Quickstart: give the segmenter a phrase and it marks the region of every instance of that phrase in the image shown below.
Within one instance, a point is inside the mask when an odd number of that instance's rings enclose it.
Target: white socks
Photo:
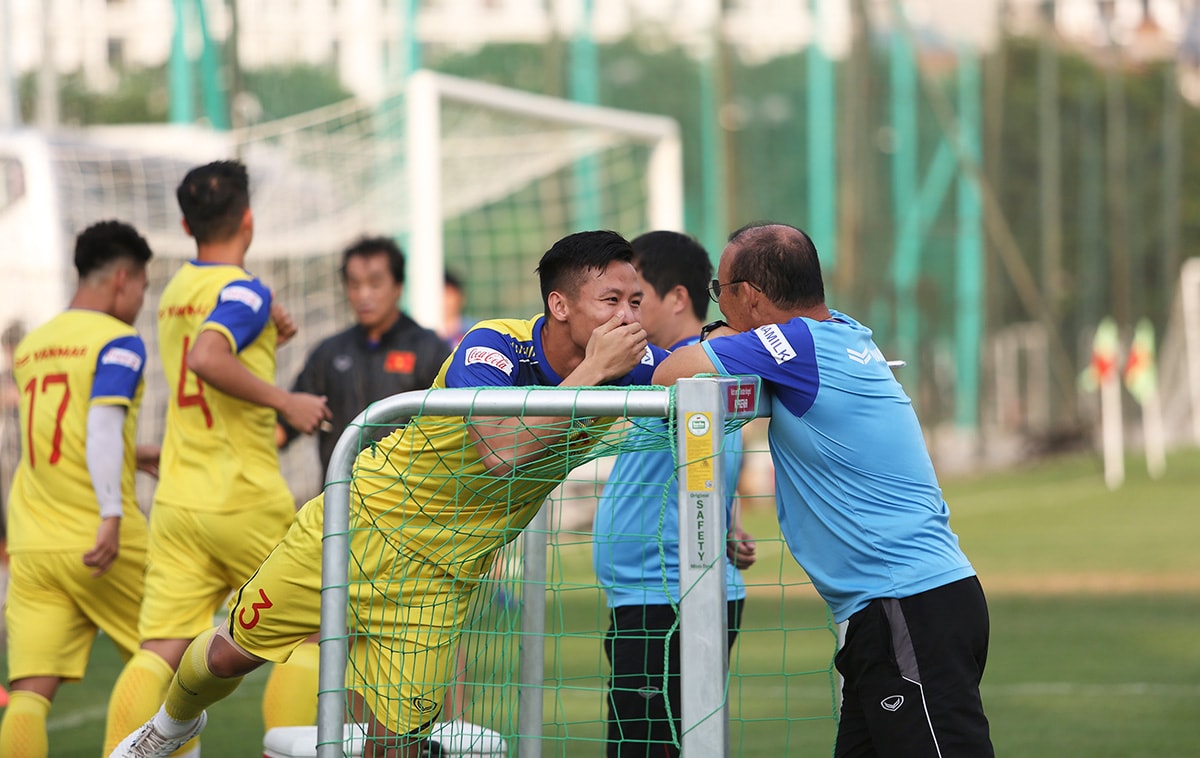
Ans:
[[[166,712],[165,707],[161,706],[152,719],[154,727],[157,731],[165,737],[169,739],[175,739],[184,735],[195,725],[196,719],[185,721],[179,721],[169,716]]]

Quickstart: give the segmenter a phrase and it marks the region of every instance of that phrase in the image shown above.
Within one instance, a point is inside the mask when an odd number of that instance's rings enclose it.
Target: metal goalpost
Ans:
[[[618,137],[648,145],[649,157],[645,172],[647,229],[683,230],[683,169],[682,146],[678,123],[669,117],[572,102],[421,69],[408,77],[405,84],[405,154],[409,157],[406,171],[411,259],[411,315],[422,324],[437,324],[442,319],[442,278],[444,254],[443,225],[450,210],[443,199],[448,187],[461,194],[463,177],[446,176],[444,160],[453,149],[443,142],[442,104],[452,103],[522,118],[536,119],[582,132],[577,139],[568,139],[567,152],[581,159],[609,148]]]
[[[725,515],[721,453],[726,421],[765,415],[757,378],[706,377],[680,380],[676,388],[592,389],[567,390],[546,388],[442,389],[403,393],[372,404],[347,427],[334,450],[326,479],[322,579],[321,631],[317,734],[317,758],[341,758],[344,754],[345,678],[348,652],[347,629],[350,494],[352,472],[362,428],[416,415],[460,416],[465,414],[566,416],[675,417],[678,459],[680,544],[680,656],[689,663],[682,671],[682,750],[687,756],[705,758],[728,754],[729,728],[726,693],[728,664],[725,571]],[[519,758],[541,757],[545,593],[531,592],[522,608],[522,631],[533,644],[520,646],[518,700]],[[524,581],[527,587],[546,584],[546,513],[544,507],[525,533]]]

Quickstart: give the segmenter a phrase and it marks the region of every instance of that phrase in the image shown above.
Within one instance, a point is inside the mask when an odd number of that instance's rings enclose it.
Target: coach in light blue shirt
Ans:
[[[679,600],[679,548],[678,489],[671,447],[672,435],[663,419],[635,419],[628,439],[634,452],[623,453],[618,458],[599,501],[594,526],[594,568],[607,596],[612,618],[604,649],[613,667],[608,691],[607,754],[610,758],[678,757],[681,707],[679,641],[676,613]],[[661,231],[645,234],[631,241],[643,291],[640,319],[651,343],[676,349],[698,342],[708,303],[706,288],[713,269],[707,252],[694,239],[676,232]],[[738,570],[754,563],[756,546],[747,535],[734,525],[726,569],[728,596],[728,645],[734,645],[746,592]],[[735,524],[732,508],[742,458],[741,433],[725,436],[724,463],[727,523]]]
[[[653,380],[664,385],[697,373],[750,374],[761,376],[772,397],[769,443],[775,467],[778,517],[787,544],[839,622],[848,620],[845,643],[835,661],[845,683],[835,756],[992,756],[993,752],[979,690],[988,648],[989,620],[983,591],[949,524],[949,514],[912,405],[873,341],[870,328],[826,306],[819,260],[811,239],[799,229],[781,224],[756,224],[736,231],[723,252],[710,291],[729,323],[701,345],[678,350],[661,364]]]

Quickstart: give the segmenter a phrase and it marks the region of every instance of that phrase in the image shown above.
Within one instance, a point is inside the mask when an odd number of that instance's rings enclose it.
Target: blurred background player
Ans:
[[[612,668],[607,700],[607,756],[616,757],[678,756],[681,730],[680,651],[677,612],[679,600],[679,547],[678,492],[673,451],[650,444],[632,444],[634,451],[619,454],[598,503],[594,526],[594,567],[611,609],[611,623],[603,646]],[[708,252],[693,238],[674,231],[654,231],[633,239],[634,260],[642,285],[641,322],[653,344],[672,350],[699,342],[708,307],[707,287],[713,272]],[[754,542],[735,523],[733,506],[742,460],[741,431],[725,436],[725,489],[730,551],[726,569],[728,596],[728,645],[734,646],[746,593],[738,569],[748,568],[756,559]],[[661,438],[669,434],[665,418],[632,418],[633,434]]]
[[[351,631],[356,633],[349,687],[363,697],[372,713],[366,755],[415,758],[439,715],[452,674],[455,650],[472,602],[499,548],[516,538],[580,455],[590,449],[617,420],[537,417],[421,417],[359,455],[355,468],[365,488],[351,495]],[[637,319],[642,295],[628,242],[613,232],[582,232],[559,240],[542,258],[538,269],[545,313],[532,319],[488,320],[473,329],[441,371],[434,387],[631,385],[646,383],[665,352],[650,346]],[[157,715],[121,743],[112,756],[165,756],[205,726],[205,708],[234,691],[243,676],[269,660],[282,660],[319,626],[323,495],[303,506],[288,534],[239,592],[228,621],[202,635],[189,648]],[[357,677],[365,669],[389,684],[379,688]]]
[[[465,288],[462,279],[447,269],[444,273],[444,290],[443,301],[444,315],[442,327],[439,333],[451,348],[457,347],[465,335],[477,322],[465,314],[466,298]]]
[[[16,347],[24,336],[25,328],[21,321],[11,321],[0,335],[0,352],[3,356],[3,370],[0,374],[0,571],[5,572],[0,579],[0,597],[3,597],[3,587],[8,577],[3,566],[7,565],[6,539],[7,517],[7,497],[20,453],[20,429],[19,416],[20,392],[13,375],[13,358]]]
[[[395,394],[429,388],[451,349],[434,331],[422,327],[398,308],[405,281],[405,257],[395,242],[387,237],[363,237],[344,251],[341,276],[356,324],[320,342],[309,355],[294,384],[293,391],[326,396],[331,414],[330,424],[322,426],[317,436],[322,473],[327,470],[334,446],[347,425],[371,403]],[[299,433],[282,419],[276,436],[284,447]],[[393,429],[382,426],[363,442],[381,439]]]
[[[9,499],[11,574],[6,610],[11,701],[0,724],[0,755],[40,758],[48,755],[47,715],[60,683],[83,678],[97,630],[103,630],[127,660],[138,646],[137,623],[147,551],[147,525],[137,505],[134,480],[137,461],[135,434],[142,393],[146,348],[132,325],[143,304],[151,249],[134,228],[113,220],[88,226],[76,239],[74,262],[80,281],[67,309],[20,341],[14,355],[15,380],[20,393],[21,453]]]
[[[125,667],[113,691],[108,714],[106,749],[151,715],[191,639],[211,626],[213,614],[276,544],[294,518],[295,504],[279,468],[275,437],[276,415],[306,434],[330,417],[324,397],[282,390],[273,384],[279,330],[272,318],[272,294],[265,284],[242,268],[254,230],[246,168],[238,162],[221,161],[191,169],[176,191],[185,230],[196,242],[198,259],[185,263],[168,284],[158,306],[158,339],[165,377],[170,389],[160,477],[151,513],[149,560],[139,626],[142,647]],[[303,723],[317,693],[292,690],[292,697],[279,704],[281,723]],[[316,662],[297,661],[302,672]]]

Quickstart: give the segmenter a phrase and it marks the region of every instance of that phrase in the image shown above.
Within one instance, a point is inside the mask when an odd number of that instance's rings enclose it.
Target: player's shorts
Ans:
[[[250,576],[284,535],[296,512],[290,496],[276,502],[252,507],[237,513],[216,513],[191,510],[170,505],[155,504],[151,512],[149,559],[139,629],[140,639],[190,639],[212,627],[213,615],[224,605],[230,594]]]
[[[434,566],[408,559],[382,538],[379,531],[354,531],[351,543],[349,625],[354,646],[347,672],[347,687],[361,695],[377,720],[397,735],[425,734],[436,720],[452,677],[457,643],[478,584],[453,580]],[[324,496],[319,496],[301,508],[291,529],[255,574],[246,582],[230,604],[229,629],[234,640],[249,653],[264,659],[282,663],[306,637],[319,631]]]
[[[108,572],[98,578],[92,578],[93,568],[82,564],[82,552],[20,552],[12,555],[5,616],[8,632],[8,667],[10,681],[36,676],[54,676],[76,681],[84,675],[97,629],[102,629],[116,644],[123,658],[127,659],[138,646],[137,626],[138,610],[142,598],[146,551],[143,547],[122,546],[118,557]]]

